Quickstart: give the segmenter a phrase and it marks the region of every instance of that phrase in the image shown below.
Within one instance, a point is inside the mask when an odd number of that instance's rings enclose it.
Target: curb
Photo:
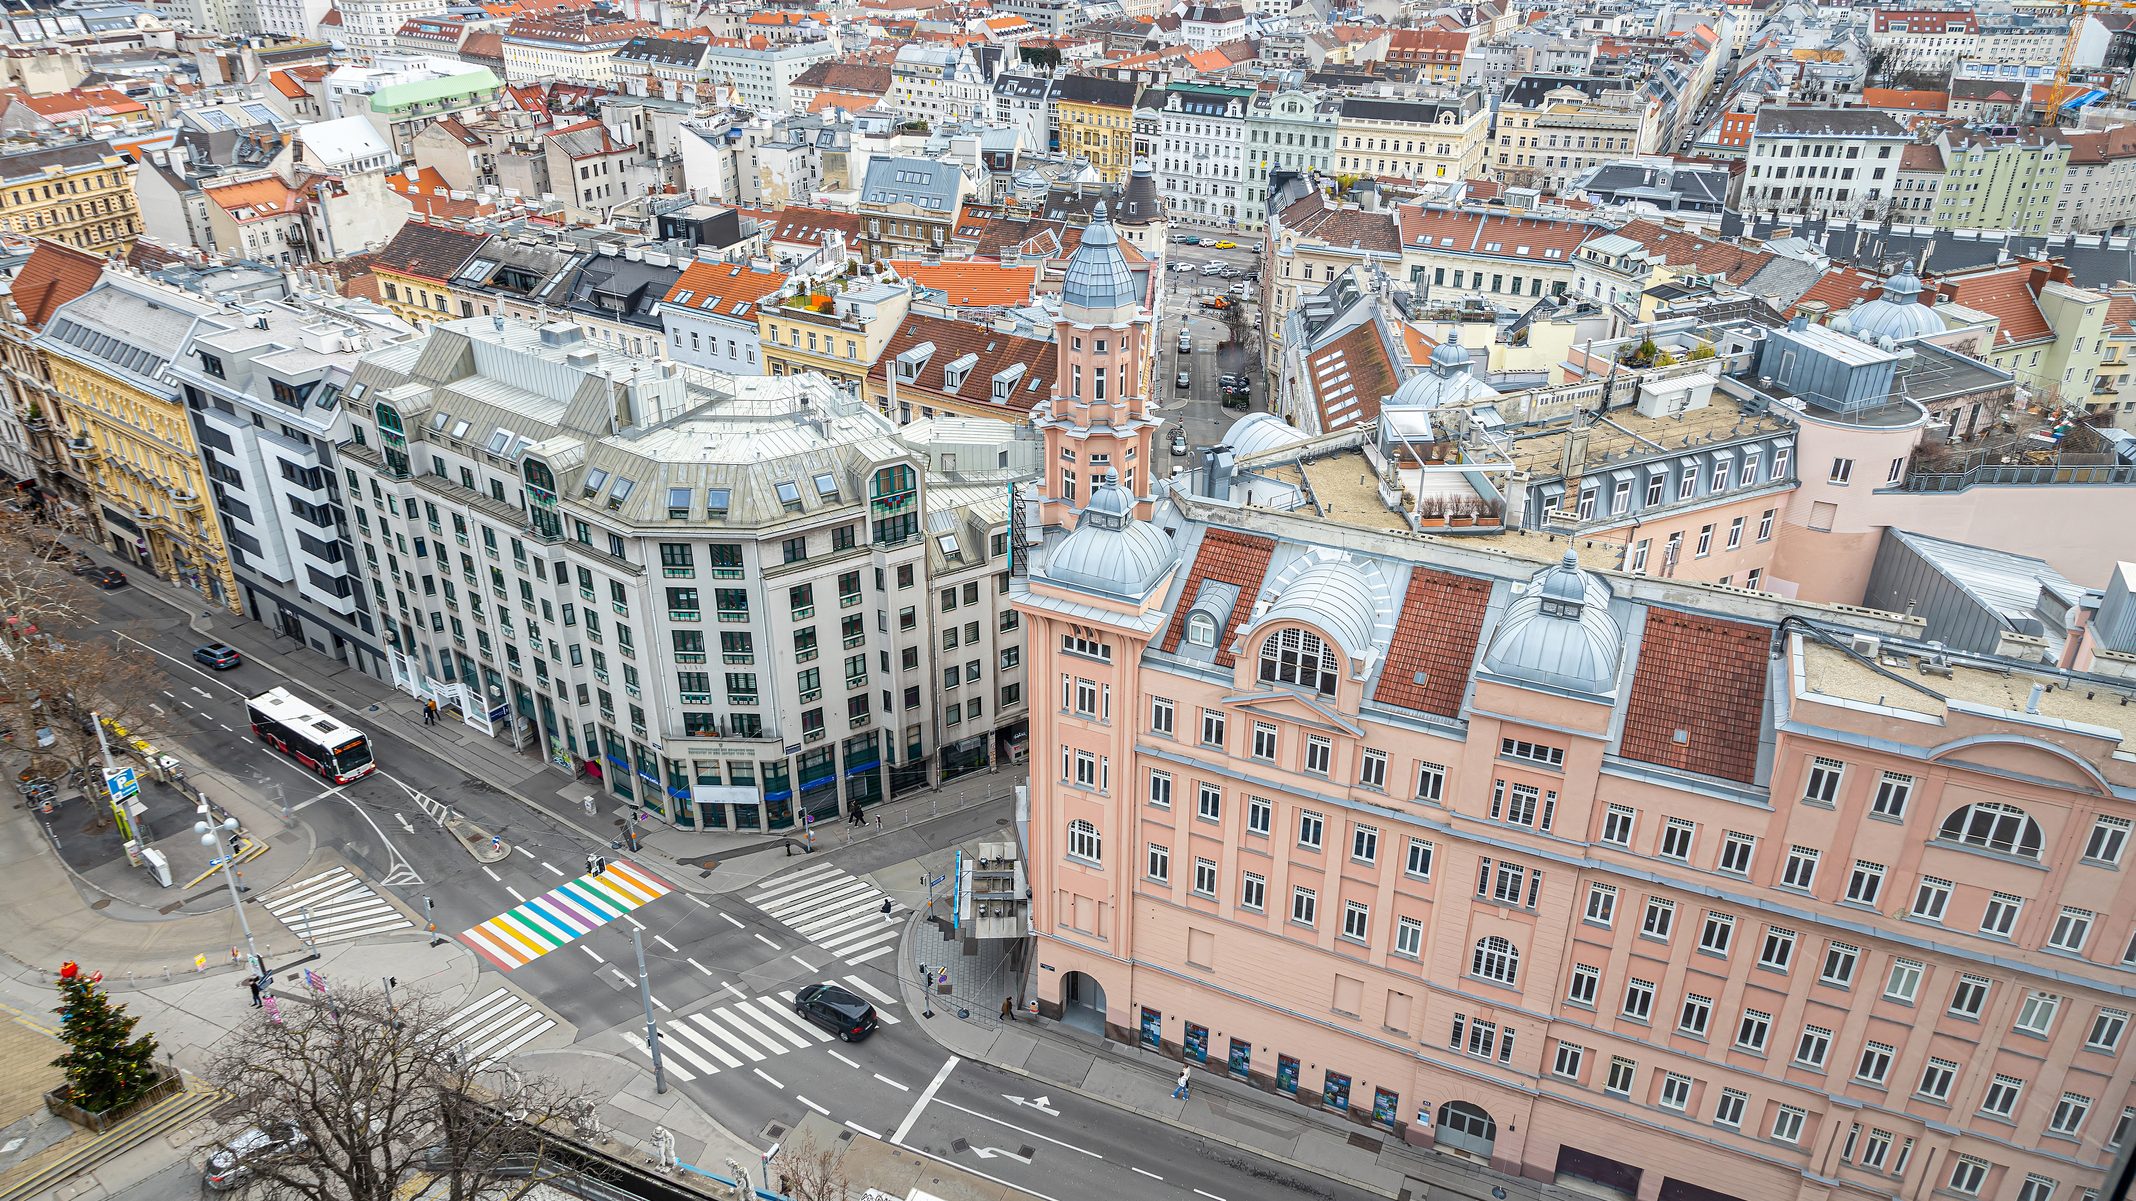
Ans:
[[[1113,1098],[1090,1092],[1075,1085],[1034,1073],[1022,1067],[989,1059],[979,1061],[989,1067],[1068,1092],[1111,1109],[1126,1111],[1160,1122],[1189,1135],[1249,1153],[1308,1175],[1334,1181],[1380,1196],[1400,1198],[1404,1189],[1391,1190],[1271,1152],[1265,1148],[1227,1137],[1148,1110],[1132,1108]],[[934,1033],[934,1027],[914,1013],[909,988],[916,987],[902,967],[897,974],[900,982],[900,997],[906,1006],[911,1020],[942,1049],[961,1058],[977,1058],[952,1046]],[[900,954],[910,960],[914,949],[907,945],[923,917],[918,910],[908,920],[900,945]]]

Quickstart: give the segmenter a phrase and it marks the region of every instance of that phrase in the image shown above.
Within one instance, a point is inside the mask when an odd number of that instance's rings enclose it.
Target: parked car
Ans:
[[[1183,390],[1189,388],[1191,383],[1190,372],[1182,370],[1176,373],[1176,387]]]
[[[1184,457],[1188,452],[1188,444],[1182,431],[1175,427],[1169,435],[1169,449],[1171,454],[1176,457]]]
[[[853,1042],[864,1038],[877,1028],[878,1020],[873,1006],[865,1000],[839,986],[828,983],[814,983],[802,988],[795,993],[795,1012],[835,1033],[842,1041]]]
[[[1177,239],[1180,244],[1192,246],[1200,245],[1202,240],[1198,235],[1185,235]]]
[[[124,573],[115,568],[92,564],[77,569],[77,574],[100,589],[111,590],[126,586],[128,581]]]
[[[1191,262],[1181,261],[1174,261],[1169,265],[1169,269],[1176,272],[1191,272],[1197,269],[1195,264]]]
[[[1221,240],[1213,243],[1213,248],[1221,250],[1237,249],[1237,243],[1230,240]]]
[[[242,660],[240,653],[236,649],[220,643],[211,643],[196,648],[192,653],[192,658],[216,671],[231,669],[241,664]]]
[[[270,1153],[277,1154],[307,1146],[308,1140],[294,1124],[282,1123],[269,1128],[252,1127],[208,1154],[202,1182],[208,1189],[219,1192],[237,1189],[251,1174],[247,1162]]]

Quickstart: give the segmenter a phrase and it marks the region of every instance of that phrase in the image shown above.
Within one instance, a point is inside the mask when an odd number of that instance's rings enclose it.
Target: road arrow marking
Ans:
[[[1004,1094],[1004,1098],[1015,1105],[1029,1107],[1052,1116],[1060,1116],[1060,1112],[1050,1106],[1050,1098],[1046,1096],[1028,1099],[1022,1097]]]
[[[982,1160],[998,1157],[1005,1157],[1027,1165],[1032,1164],[1032,1157],[1003,1149],[990,1147],[974,1146],[970,1149]]]

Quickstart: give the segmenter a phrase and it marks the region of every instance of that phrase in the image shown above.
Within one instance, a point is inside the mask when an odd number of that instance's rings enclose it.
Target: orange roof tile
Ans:
[[[2049,268],[2044,263],[2023,263],[2005,269],[1939,278],[1933,282],[1938,296],[1995,317],[1998,323],[1994,346],[1997,350],[2009,345],[2027,343],[2052,336],[2053,329],[2038,305],[2033,281],[2036,274],[2044,275]]]
[[[1791,316],[1806,302],[1822,302],[1833,314],[1849,309],[1857,303],[1880,295],[1883,287],[1881,280],[1857,268],[1847,267],[1829,270],[1791,306],[1787,314]]]
[[[753,322],[754,316],[749,307],[761,303],[763,297],[777,291],[789,278],[784,273],[759,271],[734,264],[703,262],[692,262],[677,279],[663,299],[663,304],[711,312],[715,315]]]
[[[2122,293],[2109,294],[2109,300],[2104,320],[2108,333],[2125,333],[2136,332],[2136,296]]]
[[[1638,663],[1626,709],[1620,752],[1626,758],[1746,783],[1754,780],[1765,699],[1770,632],[1760,627],[1657,608],[1648,609]]]
[[[1375,322],[1365,322],[1305,358],[1305,382],[1312,391],[1319,410],[1322,431],[1328,432],[1377,421],[1382,399],[1392,393],[1397,383],[1394,365],[1390,362]]]
[[[817,93],[811,100],[806,111],[812,114],[832,109],[848,112],[862,112],[881,102],[882,95],[871,96],[838,91],[825,90]]]
[[[228,212],[232,219],[240,223],[288,216],[305,208],[307,203],[307,193],[293,188],[272,176],[262,179],[216,187],[203,187],[202,195]]]
[[[1862,94],[1863,108],[1935,112],[1943,112],[1948,108],[1950,99],[1948,92],[1914,89],[1865,88]]]
[[[12,297],[26,325],[39,331],[57,308],[89,291],[101,276],[106,262],[99,256],[53,240],[39,238],[12,283]]]
[[[1466,690],[1491,592],[1491,583],[1477,578],[1442,572],[1414,566],[1374,694],[1375,701],[1450,718],[1458,714]]]
[[[1264,578],[1274,546],[1271,540],[1219,528],[1209,528],[1203,536],[1196,558],[1174,611],[1161,649],[1175,653],[1183,634],[1186,617],[1205,579],[1233,585],[1239,590],[1226,627],[1217,640],[1214,659],[1219,666],[1231,667],[1236,661],[1230,647],[1238,628],[1252,608]]]
[[[913,390],[1017,415],[1027,415],[1038,401],[1050,395],[1057,375],[1057,348],[1054,342],[1000,333],[978,324],[914,313],[903,321],[869,372],[870,378],[888,389],[890,372],[899,357],[926,342],[934,348],[912,377],[899,376],[895,385],[901,398]],[[949,388],[945,369],[969,355],[974,359],[957,387]],[[1019,368],[1003,399],[994,400],[994,381],[1001,373]]]
[[[279,93],[290,99],[302,99],[308,94],[306,88],[286,70],[278,70],[270,73],[269,80]]]
[[[954,306],[972,308],[1017,306],[1030,303],[1038,274],[1037,266],[1006,266],[996,262],[978,260],[925,264],[912,260],[893,260],[890,265],[900,277],[919,283],[923,287],[943,292],[948,303]]]

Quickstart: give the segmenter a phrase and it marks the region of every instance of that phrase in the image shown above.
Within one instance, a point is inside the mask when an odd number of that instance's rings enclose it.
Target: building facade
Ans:
[[[1489,116],[1480,92],[1470,89],[1439,98],[1403,99],[1351,96],[1343,98],[1334,169],[1340,173],[1421,181],[1461,181],[1481,178],[1487,150]]]
[[[1249,218],[1256,182],[1248,178],[1247,113],[1255,94],[1251,89],[1201,84],[1179,84],[1144,95],[1141,105],[1156,114],[1160,130],[1154,160],[1159,186],[1173,219],[1235,228]],[[1266,178],[1257,181],[1265,197]]]
[[[0,154],[0,229],[25,236],[51,238],[97,254],[122,254],[132,246],[142,227],[133,186],[138,167],[106,142],[82,142]]]

